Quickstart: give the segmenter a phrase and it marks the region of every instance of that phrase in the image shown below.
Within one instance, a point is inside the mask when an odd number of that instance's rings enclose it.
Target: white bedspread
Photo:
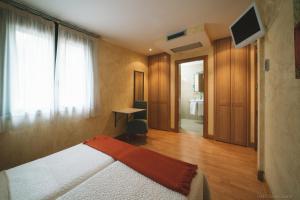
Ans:
[[[11,200],[30,200],[53,199],[58,197],[90,177],[113,162],[115,161],[111,157],[83,144],[80,144],[72,147],[51,155],[25,164],[2,172],[0,172],[0,186],[5,185],[5,181],[7,182],[8,194]],[[0,199],[5,198],[5,193],[2,197],[0,193]]]
[[[189,197],[183,195],[167,188],[155,182],[130,168],[118,161],[117,161],[97,173],[93,176],[65,194],[57,199],[64,200],[74,200],[78,199],[83,200],[94,200],[98,199],[105,200],[180,200],[193,199],[202,200],[203,186],[203,177],[201,173],[196,176],[192,182],[196,181],[198,183],[192,183],[192,188]]]

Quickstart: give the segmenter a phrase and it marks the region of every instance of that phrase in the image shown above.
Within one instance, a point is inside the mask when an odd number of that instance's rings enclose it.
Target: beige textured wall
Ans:
[[[88,119],[57,120],[50,123],[38,123],[34,126],[19,128],[8,133],[0,133],[0,170],[9,168],[35,159],[52,153],[81,142],[86,139],[97,134],[117,135],[121,133],[124,127],[125,121],[124,116],[121,120],[117,128],[114,128],[114,117],[112,111],[113,108],[119,108],[132,106],[133,98],[133,70],[145,71],[145,98],[147,101],[148,95],[148,76],[147,57],[138,54],[126,49],[118,47],[102,40],[99,40],[99,64],[100,90],[99,113],[96,117]]]
[[[214,127],[213,129],[213,124],[214,102],[214,76],[213,55],[213,48],[211,47],[210,49],[204,50],[195,51],[182,53],[178,53],[171,56],[171,110],[171,128],[175,128],[175,66],[176,68],[175,63],[176,60],[180,60],[190,58],[201,56],[208,55],[208,108],[208,133],[209,135],[213,135]]]
[[[260,152],[259,157],[259,168],[264,169],[266,179],[274,196],[279,198],[300,199],[300,104],[300,80],[295,79],[295,69],[293,27],[294,23],[293,16],[293,7],[292,0],[256,0],[267,29],[267,33],[264,39],[260,41],[260,64],[265,59],[270,59],[270,72],[261,71],[260,77],[262,78],[261,84],[262,92],[265,96],[260,98],[260,106],[262,106],[260,116],[264,118],[260,122],[260,134],[259,139],[262,139],[259,143]]]

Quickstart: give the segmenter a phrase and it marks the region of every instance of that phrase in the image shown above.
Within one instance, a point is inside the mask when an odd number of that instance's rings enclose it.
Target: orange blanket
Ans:
[[[100,151],[105,153],[118,160],[135,170],[144,175],[164,186],[185,195],[188,195],[192,179],[196,175],[197,165],[194,165],[174,159],[152,151],[143,148],[137,147],[131,145],[109,137],[105,136],[98,136],[94,138],[85,142],[84,143]]]
[[[107,136],[97,136],[93,138],[85,141],[84,144],[85,144],[98,150],[108,155],[109,155],[116,160],[120,160],[119,159],[121,155],[129,152],[136,148],[135,146],[131,145],[126,143],[112,138]]]

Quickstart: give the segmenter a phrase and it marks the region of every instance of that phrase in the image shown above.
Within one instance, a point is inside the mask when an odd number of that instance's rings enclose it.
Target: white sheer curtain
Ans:
[[[55,34],[54,23],[48,21],[28,14],[7,8],[0,8],[1,21],[0,42],[0,92],[0,102],[1,106],[0,111],[1,122],[0,131],[3,131],[8,124],[16,125],[20,123],[32,122],[35,118],[49,118],[54,111],[54,70]]]
[[[97,78],[96,51],[96,47],[94,39],[84,34],[59,25],[58,33],[57,52],[56,62],[55,79],[56,108],[60,114],[68,115],[70,114],[80,116],[90,116],[94,114],[95,102],[97,87]]]
[[[60,116],[93,116],[95,113],[98,95],[97,66],[97,45],[95,39],[77,31],[61,26],[58,27],[56,58],[55,62],[55,27],[54,23],[36,16],[8,7],[1,7],[0,3],[0,132],[7,131],[12,126],[40,121],[56,115],[56,118]]]

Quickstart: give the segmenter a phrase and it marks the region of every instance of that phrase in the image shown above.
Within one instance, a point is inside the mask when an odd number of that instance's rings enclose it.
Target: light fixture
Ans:
[[[153,51],[152,50],[152,48],[149,48],[149,52]]]

